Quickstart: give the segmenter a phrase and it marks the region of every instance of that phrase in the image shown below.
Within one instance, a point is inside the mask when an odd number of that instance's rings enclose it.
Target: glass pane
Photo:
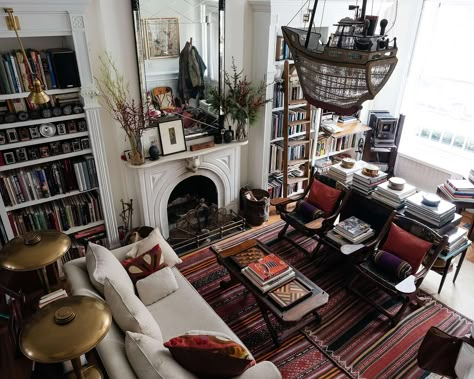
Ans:
[[[435,141],[439,141],[441,137],[441,131],[439,130],[435,130],[432,132],[431,139],[431,140]]]
[[[465,140],[464,136],[456,136],[454,139],[453,146],[458,148],[462,148],[464,144],[464,140]]]
[[[454,134],[446,130],[442,138],[442,141],[441,141],[443,144],[450,145],[453,139]]]
[[[421,131],[420,136],[423,138],[429,138],[430,134],[430,130],[425,128],[424,127]]]
[[[470,139],[466,145],[465,150],[469,152],[474,152],[474,139]]]

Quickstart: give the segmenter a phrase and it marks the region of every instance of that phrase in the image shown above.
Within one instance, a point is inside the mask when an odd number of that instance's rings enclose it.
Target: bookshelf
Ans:
[[[87,1],[48,0],[33,2],[27,0],[1,1],[3,7],[11,7],[19,20],[21,28],[19,32],[28,55],[31,51],[31,61],[35,62],[35,51],[39,51],[37,63],[47,69],[47,61],[40,59],[47,56],[47,52],[57,49],[66,49],[73,52],[81,87],[62,88],[56,68],[46,77],[42,67],[37,66],[40,77],[45,78],[46,93],[57,102],[49,104],[50,112],[43,112],[44,106],[36,108],[24,100],[30,92],[25,92],[25,85],[6,88],[5,81],[0,78],[0,112],[17,114],[25,110],[29,118],[20,122],[18,117],[13,122],[3,117],[0,121],[0,231],[2,244],[25,231],[46,229],[52,227],[72,236],[90,229],[96,234],[106,235],[110,246],[116,246],[119,240],[105,153],[104,143],[97,99],[98,92],[94,83],[87,44],[85,17]],[[6,60],[5,56],[19,49],[15,34],[7,28],[5,17],[0,17],[0,65]],[[46,122],[54,125],[55,132],[52,136],[38,135],[38,131]],[[68,104],[76,107],[73,112],[66,108]],[[56,74],[56,87],[50,80]],[[17,68],[21,68],[21,62],[17,62]],[[23,139],[15,139],[15,134]],[[26,109],[17,108],[18,104]]]

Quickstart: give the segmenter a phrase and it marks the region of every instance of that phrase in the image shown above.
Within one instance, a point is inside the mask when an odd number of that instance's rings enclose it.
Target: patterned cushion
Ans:
[[[382,249],[391,253],[410,264],[412,268],[412,273],[416,273],[423,259],[423,258],[432,246],[432,243],[419,238],[398,226],[392,223],[388,236],[382,247]]]
[[[390,275],[395,277],[400,280],[402,280],[409,276],[412,270],[412,268],[410,264],[396,256],[388,252],[383,250],[379,250],[374,253],[372,257],[375,266],[379,269],[385,272]]]
[[[300,217],[300,218],[306,222],[309,222],[316,219],[320,217],[324,217],[325,213],[320,209],[316,207],[308,201],[304,200],[299,202],[297,206],[296,211]]]
[[[135,258],[130,258],[126,260],[122,261],[122,264],[129,275],[133,283],[135,283],[139,280],[144,278],[153,273],[160,270],[165,267],[167,267],[167,264],[163,262],[163,259],[161,249],[159,245],[156,245],[149,251]]]
[[[254,365],[255,361],[248,350],[240,344],[233,341],[224,334],[212,332],[204,335],[205,331],[200,334],[186,334],[172,339],[164,344],[170,351],[174,359],[184,367],[190,371],[201,377],[210,378],[239,376],[248,368]]]
[[[340,196],[342,191],[331,187],[321,182],[316,179],[314,179],[308,196],[307,201],[314,206],[320,209],[328,216],[332,214]]]

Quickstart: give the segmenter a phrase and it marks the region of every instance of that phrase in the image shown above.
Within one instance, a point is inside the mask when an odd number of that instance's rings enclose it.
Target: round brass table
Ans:
[[[36,312],[21,332],[20,341],[20,348],[24,355],[34,361],[45,363],[56,363],[71,360],[73,365],[76,378],[102,378],[100,370],[94,366],[81,367],[80,356],[94,348],[106,335],[111,325],[112,317],[109,307],[106,303],[96,298],[85,296],[70,296],[53,302]]]
[[[11,271],[30,271],[37,270],[41,281],[46,292],[51,292],[45,267],[55,262],[67,252],[71,245],[71,241],[68,235],[54,230],[47,230],[38,232],[30,233],[14,238],[7,243],[0,252],[0,266]]]

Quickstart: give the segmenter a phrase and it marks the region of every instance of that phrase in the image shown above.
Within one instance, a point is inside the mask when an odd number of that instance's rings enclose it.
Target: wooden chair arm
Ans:
[[[321,217],[322,218],[318,218],[310,222],[305,224],[305,229],[306,229],[311,232],[313,232],[317,231],[321,228],[323,224],[326,219]]]
[[[275,198],[270,200],[270,204],[273,206],[280,206],[285,205],[294,201],[296,201],[292,198],[285,197],[287,198]]]

